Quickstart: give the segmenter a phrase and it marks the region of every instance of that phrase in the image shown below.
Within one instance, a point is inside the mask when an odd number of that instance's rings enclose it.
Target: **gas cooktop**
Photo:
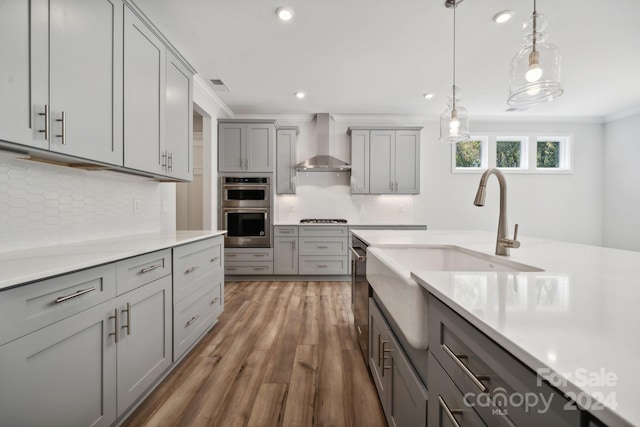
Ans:
[[[348,223],[346,219],[301,219],[300,222],[302,224],[344,224]]]

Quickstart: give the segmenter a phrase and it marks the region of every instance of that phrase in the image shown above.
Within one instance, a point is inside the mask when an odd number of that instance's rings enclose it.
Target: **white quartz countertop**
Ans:
[[[628,251],[548,240],[520,237],[521,249],[511,249],[510,260],[540,268],[543,272],[490,272],[412,271],[411,276],[431,294],[438,298],[516,357],[606,424],[613,425],[640,425],[640,406],[637,402],[640,391],[640,271],[640,252]],[[458,246],[492,255],[495,250],[496,233],[468,231],[394,231],[365,230],[354,232],[371,246],[400,245],[447,245]]]
[[[111,262],[212,237],[223,235],[227,231],[205,231],[180,231],[142,234],[106,239],[95,240],[12,252],[6,252],[0,253],[0,290],[67,273]]]
[[[324,226],[334,226],[363,227],[426,227],[426,224],[408,223],[399,223],[379,222],[381,223],[373,222],[368,222],[364,223],[358,222],[338,223],[306,223],[302,224],[298,221],[278,221],[273,224],[275,226],[317,226],[315,225]]]

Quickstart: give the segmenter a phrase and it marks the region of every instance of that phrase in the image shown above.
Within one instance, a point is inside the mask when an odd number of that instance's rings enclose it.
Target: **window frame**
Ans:
[[[491,151],[494,157],[494,162],[495,167],[503,172],[529,172],[529,137],[520,135],[521,136],[495,136],[493,143],[494,149]],[[498,142],[510,142],[512,141],[516,141],[520,142],[520,167],[501,167],[497,166],[497,148]]]
[[[573,173],[573,161],[572,136],[553,136],[536,136],[536,140],[534,147],[535,157],[533,161],[533,169],[538,173],[548,173],[552,174]],[[537,166],[537,148],[539,142],[548,141],[557,141],[560,143],[559,150],[560,157],[559,162],[560,164],[558,168],[545,168]]]
[[[478,167],[458,167],[456,164],[456,157],[457,143],[451,144],[451,149],[452,157],[451,161],[452,173],[477,173],[482,172],[488,168],[489,162],[488,154],[489,150],[489,136],[486,135],[480,136],[473,135],[467,140],[459,142],[463,142],[480,141],[481,145],[481,153],[480,157],[481,165]]]

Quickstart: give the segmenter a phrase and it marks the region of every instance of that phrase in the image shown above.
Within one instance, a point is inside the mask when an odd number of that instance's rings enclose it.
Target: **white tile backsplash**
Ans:
[[[166,196],[160,183],[145,178],[106,171],[90,171],[7,157],[0,155],[0,252],[16,250],[131,234],[160,231],[166,226],[162,211],[162,199]],[[134,198],[140,202],[139,212],[134,212]]]

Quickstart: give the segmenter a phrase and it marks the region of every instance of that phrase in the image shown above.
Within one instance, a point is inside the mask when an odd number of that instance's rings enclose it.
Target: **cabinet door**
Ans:
[[[50,150],[107,163],[122,165],[122,9],[121,0],[50,0],[50,121],[51,135]]]
[[[274,240],[274,274],[298,274],[298,237],[276,237]]]
[[[48,106],[48,2],[44,0],[8,0],[0,2],[0,57],[3,61],[0,70],[0,140],[7,141],[48,150],[49,142],[45,137],[45,106]]]
[[[367,130],[354,130],[351,134],[351,194],[369,194],[369,138],[370,132]]]
[[[246,134],[246,125],[238,123],[221,123],[219,126],[219,136],[218,140],[219,150],[219,172],[241,172],[245,170],[246,166],[245,147],[244,149]]]
[[[384,358],[383,343],[389,341],[388,330],[386,324],[373,299],[369,297],[369,366],[378,394],[383,409],[388,421],[388,417],[390,401],[390,376],[384,370],[385,362]]]
[[[162,89],[165,85],[165,47],[150,29],[129,8],[125,6],[124,19],[124,166],[156,174],[163,174],[166,160],[162,158],[162,149],[164,145],[164,130],[161,126],[165,111],[165,97]]]
[[[390,342],[385,344],[384,349],[388,350],[384,356],[385,364],[390,369],[384,374],[390,374],[391,379],[390,384],[389,417],[392,421],[390,425],[397,427],[427,426],[427,391],[422,382],[417,376],[412,366],[409,361],[405,356],[401,347],[395,339],[391,338]]]
[[[386,194],[393,193],[395,189],[395,173],[393,166],[395,163],[395,131],[377,130],[370,132],[370,158],[369,162],[370,170],[369,175],[370,193],[375,194]]]
[[[274,170],[275,134],[275,127],[271,124],[246,124],[246,169],[250,172],[273,172]]]
[[[122,415],[135,400],[152,385],[155,380],[169,367],[172,361],[172,309],[171,276],[166,276],[149,284],[125,294],[118,298],[118,309],[120,313],[120,337],[117,350],[117,384],[118,416]]]
[[[192,75],[173,54],[167,51],[166,80],[166,113],[165,117],[166,131],[166,150],[168,154],[167,175],[184,180],[193,180],[193,164],[192,123],[193,118],[192,101]]]
[[[296,131],[288,129],[279,129],[277,132],[277,147],[276,182],[276,192],[279,194],[295,194],[296,174]]]
[[[113,318],[112,303],[106,302],[11,342],[0,347],[0,411],[3,426],[109,426],[116,418],[116,344],[110,333],[114,331],[115,324]]]
[[[395,192],[402,194],[419,194],[420,178],[419,168],[420,152],[420,136],[419,131],[396,131],[395,156],[395,167],[396,185]]]

